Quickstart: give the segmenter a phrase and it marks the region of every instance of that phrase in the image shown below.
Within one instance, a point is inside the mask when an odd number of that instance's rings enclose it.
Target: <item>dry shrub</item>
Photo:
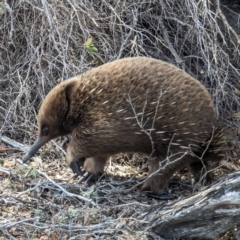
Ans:
[[[26,0],[22,1],[6,1],[0,5],[0,49],[1,53],[0,58],[0,132],[16,138],[31,137],[36,122],[35,115],[41,101],[49,90],[60,81],[81,73],[92,67],[120,58],[141,55],[162,59],[178,66],[197,78],[209,89],[216,104],[216,109],[219,116],[230,124],[234,122],[232,118],[239,104],[238,90],[240,90],[239,81],[239,39],[237,35],[227,22],[219,6],[219,1],[213,4],[206,0],[202,1],[178,0],[173,1],[159,0],[141,1],[137,0],[127,1],[79,1],[75,0],[61,1],[35,1]],[[98,51],[91,57],[84,44],[91,37]]]

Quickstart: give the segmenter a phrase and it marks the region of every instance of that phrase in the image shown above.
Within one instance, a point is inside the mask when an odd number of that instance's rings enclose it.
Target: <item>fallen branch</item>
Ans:
[[[9,172],[6,168],[0,167],[0,172],[4,173],[5,174],[10,175],[10,170]]]
[[[71,193],[66,190],[60,185],[55,182],[46,174],[38,170],[38,172],[42,175],[50,182],[57,187],[62,191],[63,191],[63,193],[70,197],[74,197],[79,199],[80,200],[90,203],[95,206],[96,206],[96,205],[92,199],[87,198],[80,195]]]
[[[23,151],[24,152],[28,152],[31,146],[27,145],[25,145],[9,138],[5,136],[0,136],[0,140],[5,143],[15,148],[17,148]],[[61,151],[66,155],[66,154],[65,150],[56,143],[56,141],[52,140],[51,142]]]
[[[192,238],[209,239],[218,237],[222,234],[233,228],[240,223],[240,171],[231,174],[225,179],[214,185],[189,198],[169,204],[163,208],[161,207],[155,206],[151,209],[149,211],[145,217],[148,221],[148,226],[152,226],[151,229],[154,233],[158,234],[160,237],[168,239],[175,238],[194,239]]]
[[[5,136],[0,136],[0,140],[5,143],[15,148],[17,148],[23,151],[23,152],[27,152],[29,150],[30,146],[25,145],[11,139]]]

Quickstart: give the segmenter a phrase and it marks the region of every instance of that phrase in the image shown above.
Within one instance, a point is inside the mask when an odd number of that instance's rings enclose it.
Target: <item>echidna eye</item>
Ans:
[[[48,127],[44,127],[42,130],[42,134],[43,136],[47,136],[49,132],[49,131]]]

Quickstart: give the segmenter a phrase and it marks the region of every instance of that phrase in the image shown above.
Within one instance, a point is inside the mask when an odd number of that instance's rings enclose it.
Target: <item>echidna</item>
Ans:
[[[24,158],[23,162],[27,161],[37,152],[40,147],[50,140],[60,136],[71,134],[71,140],[67,149],[67,163],[75,173],[80,174],[79,163],[84,164],[84,169],[93,174],[102,173],[109,156],[119,153],[135,152],[147,154],[152,157],[149,160],[149,177],[144,184],[144,188],[157,192],[162,191],[170,177],[178,170],[188,165],[194,175],[195,179],[199,179],[202,166],[210,161],[220,161],[224,155],[225,144],[220,127],[218,125],[213,103],[210,95],[202,84],[182,70],[170,64],[159,60],[143,57],[134,57],[119,60],[108,63],[65,81],[53,88],[43,101],[38,114],[39,131],[38,138]],[[85,162],[81,159],[87,158]]]

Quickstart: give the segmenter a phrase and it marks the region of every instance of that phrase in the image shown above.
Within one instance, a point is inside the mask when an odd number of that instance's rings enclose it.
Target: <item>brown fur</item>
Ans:
[[[44,143],[54,138],[71,133],[72,138],[67,150],[67,162],[69,166],[82,158],[88,158],[84,163],[84,168],[88,171],[93,173],[102,172],[109,156],[122,152],[138,152],[153,155],[149,162],[149,174],[159,169],[159,165],[163,167],[159,172],[148,179],[143,188],[158,192],[163,189],[171,176],[178,170],[190,164],[196,179],[200,178],[200,171],[202,167],[199,159],[208,146],[208,149],[202,159],[205,165],[211,160],[219,161],[224,151],[225,146],[221,132],[218,126],[212,100],[209,93],[199,82],[183,71],[170,64],[158,60],[142,57],[123,59],[106,64],[63,82],[51,90],[44,100],[38,113],[39,137]],[[178,152],[187,153],[182,159],[174,161],[179,155],[174,158],[171,154]],[[26,156],[24,161],[28,160],[36,151],[37,147]],[[136,114],[139,122],[144,123],[144,132],[136,120]],[[152,142],[146,132],[151,133]],[[212,140],[209,146],[207,141]]]

